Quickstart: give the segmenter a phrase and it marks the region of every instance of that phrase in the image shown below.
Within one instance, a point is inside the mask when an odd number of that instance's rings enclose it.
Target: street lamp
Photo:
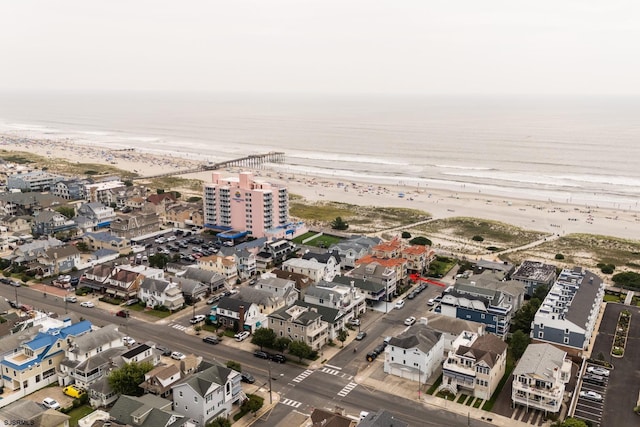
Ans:
[[[15,291],[15,298],[16,306],[18,306],[19,308],[18,295],[18,287],[16,286],[14,287]]]

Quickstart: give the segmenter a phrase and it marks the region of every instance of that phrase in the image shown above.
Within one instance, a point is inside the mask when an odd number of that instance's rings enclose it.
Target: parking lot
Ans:
[[[577,418],[590,422],[594,427],[602,424],[602,419],[609,377],[609,371],[597,365],[591,363],[587,363],[584,374],[583,372],[579,390],[577,388],[578,397],[576,407],[574,414]],[[603,370],[593,373],[588,372],[590,369]],[[606,372],[606,376],[598,374]]]

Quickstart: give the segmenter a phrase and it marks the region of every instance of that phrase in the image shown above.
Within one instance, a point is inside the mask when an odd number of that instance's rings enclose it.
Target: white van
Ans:
[[[399,299],[401,300],[396,301],[395,306],[396,309],[401,309],[403,308],[405,304],[405,300],[403,299]]]

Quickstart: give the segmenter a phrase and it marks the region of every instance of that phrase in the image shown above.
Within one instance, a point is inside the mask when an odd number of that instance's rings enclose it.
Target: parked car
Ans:
[[[121,310],[116,313],[116,316],[126,318],[128,318],[130,315],[128,310]]]
[[[592,366],[588,366],[587,368],[587,372],[593,374],[602,376],[607,377],[609,376],[610,371],[604,368],[600,367]]]
[[[409,299],[414,299],[416,296],[417,295],[415,291],[413,291],[409,293],[407,297]]]
[[[79,398],[85,391],[80,388],[73,385],[69,385],[69,386],[63,388],[63,392],[64,394],[74,398]]]
[[[349,324],[353,326],[360,326],[361,322],[360,319],[354,318],[353,318],[349,320]]]
[[[428,306],[434,306],[435,304],[435,300],[432,298],[430,298],[427,303]]]
[[[265,359],[269,359],[270,357],[270,355],[266,352],[258,350],[254,351],[254,356],[260,358]]]
[[[241,372],[241,381],[247,383],[252,384],[255,382],[255,378],[250,374],[246,372]]]
[[[603,400],[603,396],[601,394],[594,391],[580,391],[579,395],[580,397],[599,402]]]
[[[410,318],[405,319],[404,324],[408,326],[415,324],[416,320],[417,319],[413,316],[409,317]]]
[[[55,400],[51,398],[48,397],[42,400],[44,401],[42,402],[43,406],[49,409],[53,409],[56,410],[60,409],[60,404]]]
[[[220,342],[218,338],[214,336],[208,336],[203,338],[203,342],[215,345],[220,343],[218,342]]]
[[[162,356],[171,356],[172,352],[170,349],[164,346],[160,345],[156,345],[155,349],[161,352]]]
[[[364,331],[362,331],[358,333],[355,338],[357,340],[363,340],[367,335],[368,334]]]
[[[285,363],[287,359],[286,358],[283,354],[273,354],[271,355],[270,356],[270,360],[271,360],[277,363]]]
[[[137,298],[134,298],[127,300],[125,303],[126,306],[130,306],[138,303],[139,301],[139,299]]]
[[[200,314],[190,319],[190,323],[192,324],[196,324],[201,322],[205,320],[207,316]]]
[[[131,346],[135,344],[136,343],[135,339],[132,338],[128,336],[126,336],[122,338],[123,343],[128,346]]]
[[[220,295],[215,295],[211,297],[205,302],[210,305],[220,300]]]
[[[95,306],[95,304],[93,302],[89,301],[85,301],[81,303],[80,306],[90,308],[94,308]]]
[[[584,382],[590,383],[598,385],[604,385],[606,381],[605,377],[599,375],[591,374],[586,374],[583,379]]]
[[[405,304],[405,300],[401,299],[395,303],[395,308],[397,309],[401,309],[403,308]]]
[[[381,344],[377,346],[372,351],[378,355],[385,351],[386,345],[387,344]]]
[[[69,297],[65,297],[64,301],[67,302],[71,303],[75,303],[77,302],[77,298],[74,296],[67,296]]]
[[[366,360],[369,362],[371,362],[375,360],[377,356],[377,354],[373,352],[370,352],[366,354]]]
[[[186,358],[186,357],[183,353],[176,351],[175,351],[171,353],[171,358],[177,360],[182,360]]]
[[[244,340],[250,336],[250,334],[248,331],[244,331],[239,333],[234,336],[236,340],[236,341],[240,342]]]

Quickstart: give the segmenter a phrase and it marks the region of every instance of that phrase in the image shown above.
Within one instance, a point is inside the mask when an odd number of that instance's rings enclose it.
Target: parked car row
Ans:
[[[261,350],[257,350],[254,352],[254,356],[260,358],[268,360],[271,360],[278,363],[285,363],[286,361],[286,357],[282,354],[272,354]]]
[[[365,357],[368,362],[371,362],[375,360],[379,355],[383,353],[386,348],[388,344],[388,340],[385,337],[385,340],[371,351],[367,353]]]
[[[409,299],[413,299],[418,295],[424,290],[427,289],[428,285],[426,283],[422,283],[419,285],[413,290],[408,294],[407,298]]]

